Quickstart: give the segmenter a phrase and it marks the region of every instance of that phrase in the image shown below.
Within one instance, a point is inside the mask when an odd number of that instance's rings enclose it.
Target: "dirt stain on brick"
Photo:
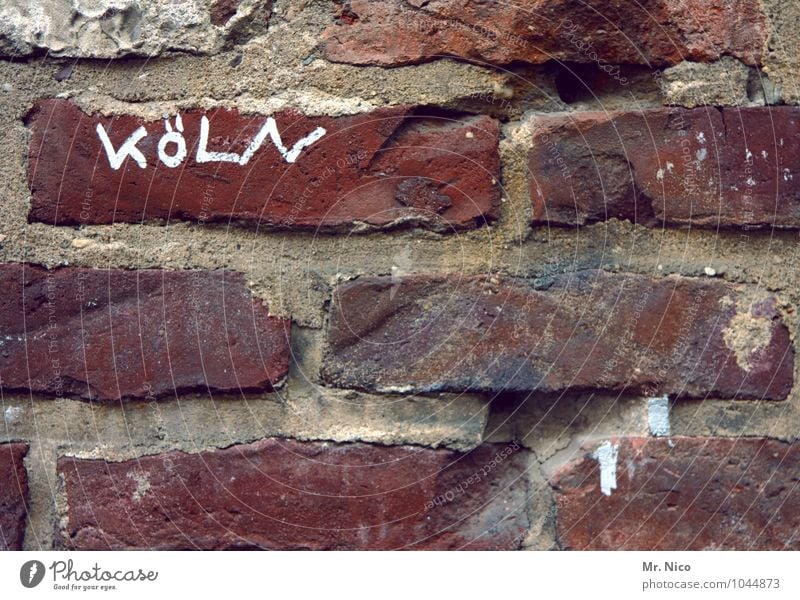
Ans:
[[[752,299],[742,298],[737,303],[737,311],[723,332],[723,338],[727,347],[734,353],[738,366],[749,373],[754,367],[754,359],[760,351],[769,346],[772,336],[772,320],[759,310],[759,306],[764,304],[765,300],[759,302]]]

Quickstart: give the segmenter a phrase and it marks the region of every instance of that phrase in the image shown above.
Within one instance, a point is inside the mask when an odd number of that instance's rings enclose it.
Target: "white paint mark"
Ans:
[[[670,162],[666,162],[667,172],[671,174],[674,168],[674,164]]]
[[[663,181],[664,179],[664,170],[660,168],[659,168],[657,172],[656,173],[656,179],[659,181]]]
[[[151,488],[151,486],[148,478],[145,473],[132,472],[128,473],[128,477],[132,479],[136,482],[136,487],[132,495],[133,501],[140,502],[144,496]]]
[[[147,132],[145,128],[141,126],[129,136],[118,150],[115,150],[106,131],[102,124],[97,123],[96,130],[106,152],[111,168],[117,170],[120,168],[125,158],[129,156],[137,163],[140,168],[146,168],[147,164],[146,158],[136,146],[141,139],[147,136]]]
[[[793,179],[793,176],[788,168],[784,168],[783,175],[784,181],[789,181]]]
[[[704,144],[706,143],[706,140],[703,132],[698,132],[696,138],[699,143]]]
[[[266,121],[249,145],[238,161],[240,165],[246,165],[265,140],[268,134],[280,151],[282,147],[281,141],[276,122],[270,116]],[[277,138],[278,142],[274,142]]]
[[[716,270],[711,267],[706,267],[704,268],[704,272],[707,276],[712,277],[716,275]]]
[[[592,457],[599,462],[600,470],[600,485],[601,491],[605,496],[610,496],[613,490],[617,488],[616,474],[617,470],[618,446],[606,441],[593,453]]]
[[[749,149],[746,148],[745,153],[746,162],[751,160],[753,156]]]
[[[287,149],[283,143],[275,121],[271,116],[267,119],[242,155],[230,152],[209,152],[207,148],[210,124],[208,118],[204,115],[201,119],[200,141],[198,147],[196,158],[197,163],[204,163],[213,161],[238,163],[243,166],[247,164],[268,136],[285,161],[289,163],[294,163],[302,151],[324,136],[327,132],[324,128],[318,127],[307,136],[295,143],[291,150]]]
[[[708,153],[706,148],[702,148],[698,150],[697,150],[696,154],[697,160],[702,162],[702,161],[706,160]]]
[[[748,177],[747,181],[746,182],[748,186],[752,187],[756,185],[756,184],[755,180],[751,177]]]
[[[768,153],[766,151],[762,150],[761,152],[762,158],[767,159],[768,157]]]
[[[184,129],[181,117],[178,114],[175,118],[176,130],[173,129],[168,116],[164,116],[164,123],[166,132],[159,141],[157,148],[159,159],[169,168],[174,168],[180,165],[187,155],[187,151],[186,142],[183,133]],[[175,144],[176,148],[176,152],[172,155],[167,154],[166,147],[170,144]]]
[[[18,406],[10,406],[5,409],[4,414],[4,419],[7,424],[12,424],[18,421],[22,413],[22,407]]]
[[[196,155],[196,163],[219,162],[224,162],[239,163],[241,158],[237,153],[215,152],[209,152],[207,149],[209,133],[209,120],[204,114],[201,118],[200,129],[200,138]]]
[[[669,415],[670,408],[668,396],[664,396],[655,398],[648,399],[648,422],[651,435],[656,436],[670,436],[671,430]]]

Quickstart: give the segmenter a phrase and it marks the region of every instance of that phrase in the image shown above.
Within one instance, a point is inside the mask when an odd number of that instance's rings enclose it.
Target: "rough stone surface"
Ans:
[[[100,58],[115,58],[129,55],[152,56],[171,51],[183,51],[195,53],[212,53],[237,40],[245,40],[252,34],[266,31],[272,0],[218,0],[211,5],[202,0],[40,0],[34,3],[24,0],[4,0],[0,9],[0,56],[16,57],[47,52],[53,56]]]
[[[539,63],[555,60],[589,63],[600,60],[612,64],[644,64],[652,67],[684,61],[709,62],[726,55],[734,56],[749,64],[759,63],[769,31],[766,16],[757,0],[737,0],[722,3],[717,0],[691,0],[685,3],[662,0],[608,2],[604,0],[536,0],[522,4],[512,4],[499,0],[468,2],[461,0],[389,0],[382,2],[355,0],[338,3],[337,21],[324,34],[324,52],[329,59],[353,64],[390,66],[411,64],[446,56],[503,64],[519,61]]]
[[[712,63],[702,63],[684,62],[664,70],[659,80],[662,92],[664,104],[693,108],[706,105],[717,106],[746,106],[750,101],[748,94],[748,84],[751,70],[744,64],[730,57],[725,57],[719,61]]]
[[[357,225],[383,227],[414,224],[442,231],[475,227],[495,218],[500,205],[499,126],[492,118],[440,115],[404,107],[381,109],[357,116],[308,118],[288,110],[275,115],[281,145],[288,150],[282,155],[270,132],[247,164],[218,161],[204,162],[200,140],[204,111],[185,111],[180,119],[187,150],[182,163],[167,167],[157,150],[167,130],[165,122],[145,122],[135,117],[90,117],[69,101],[43,100],[35,109],[29,120],[33,131],[29,156],[29,181],[33,192],[30,220],[61,224],[130,222],[185,219],[206,222],[241,220],[267,227],[314,229],[350,227]],[[245,154],[268,119],[220,109],[208,112],[208,141],[205,151]],[[136,143],[141,156],[128,157],[114,170],[96,127],[102,125],[117,152],[127,138],[141,127],[148,133]],[[292,148],[321,127],[326,133],[291,157]],[[179,151],[175,143],[164,146],[166,156],[175,156]],[[171,116],[169,126],[177,136],[178,119]]]
[[[173,452],[120,463],[60,457],[57,468],[64,481],[68,514],[61,542],[70,549],[216,549],[513,549],[519,546],[527,528],[525,481],[520,477],[526,468],[525,455],[516,445],[484,445],[467,454],[405,446],[386,447],[357,444],[302,443],[290,440],[268,439],[254,444],[198,454]]]
[[[654,279],[633,275],[615,275],[597,270],[540,279],[535,286],[519,281],[472,277],[420,276],[403,278],[363,277],[340,286],[335,292],[328,335],[329,350],[322,368],[323,379],[333,385],[391,392],[464,391],[501,392],[536,390],[542,392],[605,390],[701,397],[785,399],[792,386],[793,353],[788,330],[778,315],[775,298],[764,293],[753,295],[722,282],[677,278]]]
[[[28,446],[21,443],[0,444],[0,550],[21,550],[25,531],[25,526],[28,509],[28,488],[27,473],[23,463],[24,458],[28,450]]]
[[[593,113],[535,118],[533,144],[528,158],[530,191],[533,208],[533,224],[574,225],[619,218],[650,226],[761,227],[800,228],[800,110],[790,107],[763,108],[740,108],[656,109],[639,112]]]
[[[771,24],[771,33],[767,45],[767,51],[765,59],[765,68],[776,87],[776,95],[784,102],[797,105],[800,101],[800,36],[800,4],[791,1],[781,0],[762,0],[765,11]]]
[[[627,438],[611,440],[611,444],[617,447],[616,488],[607,496],[600,489],[600,468],[590,449],[584,457],[562,468],[551,480],[556,496],[558,537],[563,548],[579,550],[796,550],[800,549],[800,503],[797,491],[800,484],[800,444],[763,439],[739,439],[674,437],[669,439]]]
[[[51,271],[32,265],[0,264],[0,281],[5,292],[0,302],[0,366],[4,392],[29,392],[60,397],[73,396],[96,400],[161,397],[194,391],[207,393],[269,390],[287,375],[289,355],[288,322],[269,316],[266,306],[253,299],[240,274],[221,271],[102,270],[64,267]]]

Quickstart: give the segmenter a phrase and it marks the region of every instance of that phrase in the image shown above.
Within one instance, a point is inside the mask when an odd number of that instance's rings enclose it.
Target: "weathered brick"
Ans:
[[[538,0],[522,3],[511,3],[500,0],[469,2],[462,0],[388,0],[381,2],[366,0],[338,1],[337,22],[324,32],[324,53],[331,60],[356,64],[392,66],[417,63],[446,56],[503,64],[519,61],[542,63],[552,60],[586,63],[647,65],[653,67],[686,61],[709,62],[729,54],[749,64],[759,64],[769,31],[766,17],[757,0],[691,0],[687,3],[659,0],[609,2],[605,0]]]
[[[81,549],[403,549],[512,549],[519,546],[528,526],[525,507],[525,453],[516,445],[484,445],[467,454],[405,446],[385,447],[358,443],[341,445],[270,438],[257,443],[197,454],[174,452],[117,463],[61,457],[57,465],[65,486],[68,514],[61,541],[66,547]]]
[[[529,164],[533,224],[570,225],[590,223],[611,218],[629,219],[644,225],[702,226],[706,227],[771,226],[790,228],[800,227],[800,206],[796,201],[800,191],[800,110],[793,107],[737,108],[658,109],[635,112],[592,113],[536,118]]]
[[[101,400],[158,397],[193,391],[208,392],[269,390],[288,373],[288,321],[269,316],[266,306],[252,297],[241,274],[221,271],[99,270],[83,268],[60,268],[52,271],[36,266],[17,264],[0,264],[0,284],[5,292],[0,300],[0,373],[4,392],[23,392]]]
[[[486,116],[449,116],[406,107],[380,109],[355,116],[310,118],[289,110],[270,117],[241,115],[234,110],[188,111],[179,115],[183,133],[178,137],[178,120],[147,122],[132,116],[105,117],[89,116],[67,100],[43,100],[37,104],[28,121],[33,130],[29,154],[29,181],[32,192],[31,220],[59,224],[103,223],[185,219],[206,222],[246,221],[264,227],[313,229],[418,225],[442,231],[475,227],[497,216],[500,200],[499,125]],[[126,158],[115,170],[101,140],[101,125],[116,152],[135,131],[144,136],[135,143],[139,154]],[[168,166],[157,154],[168,126],[173,129],[172,139],[185,139],[185,158]],[[181,156],[175,142],[163,146],[166,156]],[[315,132],[322,136],[304,147],[295,145]],[[261,134],[261,140],[246,162],[247,150]],[[204,118],[207,124],[207,144],[200,141]],[[278,139],[265,129],[276,122]],[[203,151],[229,154],[224,160],[207,154]]]
[[[675,277],[653,279],[638,275],[585,271],[530,283],[520,280],[453,276],[363,277],[339,286],[334,293],[326,356],[322,368],[323,381],[333,385],[391,392],[463,392],[607,390],[695,397],[784,399],[792,387],[793,353],[788,330],[778,315],[775,297],[718,281]]]
[[[21,550],[23,542],[28,505],[28,491],[27,472],[23,464],[23,460],[28,450],[28,445],[20,443],[0,444],[0,550]]]
[[[607,495],[601,491],[598,462],[589,448],[584,457],[562,468],[551,480],[556,494],[558,536],[563,547],[571,549],[626,550],[692,550],[715,549],[746,550],[800,550],[800,444],[763,439],[673,438],[626,438],[608,441],[616,449],[616,488]],[[609,463],[609,477],[614,465]]]

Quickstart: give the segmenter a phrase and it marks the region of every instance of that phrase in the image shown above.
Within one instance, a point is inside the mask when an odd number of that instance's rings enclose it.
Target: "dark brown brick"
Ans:
[[[532,150],[529,155],[530,190],[534,224],[573,225],[620,218],[651,226],[762,227],[798,228],[800,221],[800,110],[794,107],[740,108],[657,109],[638,112],[596,113],[536,118]]]
[[[523,3],[511,3],[501,0],[466,2],[462,0],[349,0],[338,2],[337,21],[323,33],[325,55],[330,60],[355,64],[391,66],[417,63],[447,56],[500,64],[522,61],[538,64],[553,60],[587,63],[644,65],[655,67],[684,61],[711,62],[729,54],[751,65],[760,62],[769,30],[766,17],[757,0],[694,0],[678,3],[668,0],[624,0],[613,2],[606,0],[539,0]]]
[[[322,370],[323,380],[331,385],[392,392],[463,392],[602,390],[695,397],[784,399],[792,387],[793,353],[788,330],[778,315],[775,298],[712,280],[671,277],[652,279],[645,276],[586,271],[556,276],[533,285],[522,281],[450,276],[363,277],[339,286],[335,292],[328,335],[329,346]]]
[[[356,116],[311,118],[289,110],[274,115],[282,146],[289,149],[283,155],[264,128],[268,117],[241,115],[234,110],[188,111],[181,114],[186,157],[172,168],[166,165],[157,152],[167,127],[163,121],[147,122],[132,116],[102,117],[88,115],[67,100],[41,100],[27,119],[32,131],[29,155],[29,181],[32,192],[30,220],[56,224],[72,224],[183,220],[206,222],[246,222],[266,228],[301,229],[349,229],[367,226],[382,228],[414,225],[444,231],[476,227],[497,217],[500,199],[499,125],[489,117],[436,114],[408,107],[387,108]],[[96,127],[103,127],[116,152],[135,131],[145,135],[135,144],[141,155],[127,158],[114,170]],[[260,132],[267,136],[246,164],[206,159],[200,138],[203,118],[208,118],[208,151],[243,157]],[[314,132],[325,130],[325,134],[292,157],[291,148]],[[162,147],[170,157],[179,151],[175,142]],[[177,140],[176,118],[170,118],[173,136]]]
[[[22,462],[28,451],[28,445],[20,443],[6,443],[0,445],[0,550],[22,550],[28,506],[28,491],[27,472]]]
[[[288,321],[269,316],[266,306],[252,298],[243,277],[237,273],[220,271],[100,270],[81,268],[61,268],[51,271],[33,265],[0,264],[0,284],[5,292],[0,300],[0,369],[3,391],[77,397],[99,400],[159,397],[192,391],[209,393],[269,390],[288,373]]]
[[[248,445],[197,454],[174,452],[117,463],[61,457],[57,467],[64,481],[69,512],[61,543],[75,549],[405,549],[513,549],[520,545],[528,526],[526,514],[525,453],[516,445],[485,445],[467,454],[405,446],[385,447],[362,444],[337,444],[271,439]]]
[[[761,439],[674,438],[626,438],[609,441],[617,450],[616,487],[607,495],[601,492],[598,462],[589,448],[584,457],[564,467],[551,479],[556,495],[558,536],[563,548],[602,550],[800,550],[800,444]]]

